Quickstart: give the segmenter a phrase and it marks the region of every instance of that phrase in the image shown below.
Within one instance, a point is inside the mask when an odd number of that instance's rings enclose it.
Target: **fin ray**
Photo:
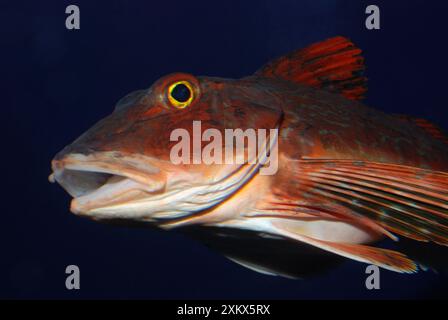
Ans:
[[[269,63],[256,72],[256,75],[265,77],[278,78],[323,89],[340,94],[351,100],[362,100],[367,90],[367,78],[362,75],[364,68],[364,58],[360,55],[362,51],[346,38],[338,36],[312,45],[304,49],[298,50],[274,60]]]
[[[286,211],[277,214],[299,219],[304,219],[300,215],[296,216],[293,211],[303,212],[303,204],[310,204],[317,203],[324,204],[329,208],[324,212],[319,210],[313,213],[322,219],[339,219],[363,226],[392,238],[394,234],[419,241],[430,242],[448,246],[448,173],[399,165],[349,160],[315,159],[297,160],[294,175],[297,179],[286,193],[279,188],[275,197],[291,204],[290,213],[286,212],[287,207],[279,207]]]

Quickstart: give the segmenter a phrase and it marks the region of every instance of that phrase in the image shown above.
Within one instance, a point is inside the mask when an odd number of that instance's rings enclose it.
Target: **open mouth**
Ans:
[[[133,162],[126,159],[101,155],[88,156],[77,154],[70,154],[61,159],[53,160],[52,164],[53,172],[49,178],[50,181],[59,183],[73,198],[71,205],[71,211],[76,214],[88,214],[96,209],[118,205],[128,202],[144,198],[161,191],[164,187],[164,179],[160,179],[157,169],[149,166],[145,163],[144,169],[141,164],[137,164],[133,158]]]

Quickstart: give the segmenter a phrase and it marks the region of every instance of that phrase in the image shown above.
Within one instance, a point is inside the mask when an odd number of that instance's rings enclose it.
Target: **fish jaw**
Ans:
[[[79,153],[71,153],[57,157],[52,161],[53,172],[50,176],[50,181],[59,183],[73,198],[70,209],[74,214],[97,220],[123,220],[136,222],[153,223],[162,227],[171,221],[177,222],[186,220],[198,213],[206,211],[224,202],[249,181],[257,172],[258,164],[250,165],[199,166],[194,170],[189,170],[170,163],[139,155],[124,155],[117,152],[98,152],[87,155]]]
[[[146,157],[136,156],[127,156],[114,152],[99,152],[87,155],[79,153],[74,153],[56,157],[52,162],[53,172],[50,177],[50,181],[59,183],[73,198],[70,209],[72,213],[93,218],[101,218],[95,213],[106,208],[128,203],[159,193],[163,192],[166,184],[166,178],[165,173],[151,163]],[[111,218],[127,218],[127,213],[118,211]]]

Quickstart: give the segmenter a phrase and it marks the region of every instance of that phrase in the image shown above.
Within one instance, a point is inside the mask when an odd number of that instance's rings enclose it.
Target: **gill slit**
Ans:
[[[192,212],[191,214],[177,218],[160,218],[157,222],[159,226],[163,226],[171,228],[181,225],[188,221],[190,221],[203,216],[209,213],[221,205],[226,201],[237,195],[239,191],[257,176],[260,168],[264,162],[260,161],[260,154],[258,154],[256,163],[250,166],[244,174],[242,178],[234,183],[226,187],[224,191],[238,184],[240,185],[232,192],[224,196],[222,200],[207,208]],[[271,137],[269,129],[269,137],[266,141],[262,152],[265,156],[265,161],[269,153],[271,154],[273,147],[278,143],[280,126],[283,120],[284,114],[282,113],[275,127],[276,133],[274,137]],[[247,164],[241,166],[233,172],[214,183],[211,185],[227,180],[238,173],[245,168]],[[270,148],[268,152],[266,152],[266,148]],[[269,146],[267,144],[269,139]]]

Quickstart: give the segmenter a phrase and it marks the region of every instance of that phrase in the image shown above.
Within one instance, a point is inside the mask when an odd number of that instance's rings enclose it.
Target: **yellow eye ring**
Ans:
[[[168,88],[168,99],[172,106],[179,109],[183,109],[189,106],[195,98],[194,93],[194,89],[191,83],[187,81],[183,80],[182,81],[178,81],[172,84]]]

